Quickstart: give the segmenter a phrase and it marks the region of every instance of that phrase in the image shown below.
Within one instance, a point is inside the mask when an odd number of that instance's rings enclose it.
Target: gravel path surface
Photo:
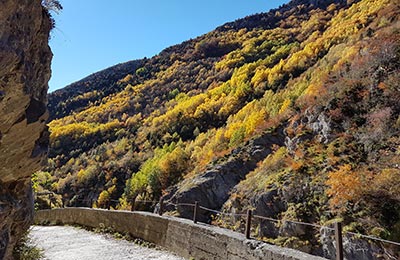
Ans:
[[[184,260],[184,258],[179,257],[169,252],[139,246],[131,242],[124,240],[118,240],[113,238],[108,235],[97,234],[78,228],[67,226],[34,226],[31,230],[30,235],[32,242],[40,248],[44,249],[45,259],[52,260],[110,260],[114,259],[121,260],[129,259],[138,260],[146,260],[150,259],[165,260]]]

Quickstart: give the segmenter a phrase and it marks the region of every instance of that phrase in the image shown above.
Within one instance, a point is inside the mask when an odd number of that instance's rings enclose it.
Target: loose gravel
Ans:
[[[179,257],[169,252],[157,249],[152,249],[140,246],[128,241],[116,239],[109,235],[92,233],[86,230],[68,226],[33,226],[30,232],[30,236],[33,244],[44,250],[45,260],[114,260],[112,259],[120,260],[130,259],[131,260],[147,260],[151,259],[164,260],[184,260],[184,258]]]

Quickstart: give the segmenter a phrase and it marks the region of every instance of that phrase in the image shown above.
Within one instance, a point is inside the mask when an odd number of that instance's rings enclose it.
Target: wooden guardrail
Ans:
[[[275,219],[261,216],[257,215],[253,215],[252,210],[247,210],[247,214],[241,214],[225,213],[200,206],[198,200],[194,204],[186,203],[180,203],[176,204],[168,203],[176,207],[181,206],[191,206],[194,208],[193,213],[193,222],[197,224],[199,209],[211,212],[215,214],[220,214],[234,216],[242,217],[246,217],[245,233],[245,237],[250,240],[251,236],[251,230],[252,220],[255,218],[275,222],[280,222],[280,220]],[[319,225],[317,224],[302,222],[298,221],[284,220],[286,222],[290,222],[296,224],[310,226],[320,229],[325,229],[329,230],[334,231],[336,255],[336,260],[344,260],[343,232],[341,222],[334,222],[333,227]],[[352,232],[346,232],[346,234],[351,235],[355,237],[376,241],[393,245],[400,247],[400,243],[375,237]],[[159,214],[162,215],[162,211],[164,202],[161,198],[159,202],[160,208]]]

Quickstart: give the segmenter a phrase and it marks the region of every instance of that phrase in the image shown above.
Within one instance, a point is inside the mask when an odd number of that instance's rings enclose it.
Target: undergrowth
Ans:
[[[16,260],[36,260],[43,259],[44,255],[43,249],[37,247],[29,236],[29,231],[27,231],[22,237],[17,244],[14,249],[13,254],[13,259]]]

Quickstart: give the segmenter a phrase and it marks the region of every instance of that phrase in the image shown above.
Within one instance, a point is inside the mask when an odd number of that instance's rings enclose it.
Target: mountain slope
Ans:
[[[313,1],[297,0],[267,13],[255,15],[226,24],[207,34],[167,49],[154,57],[131,63],[127,69],[111,68],[100,73],[102,80],[98,82],[93,77],[50,96],[51,112],[56,119],[50,122],[51,138],[49,165],[43,172],[37,173],[38,190],[50,190],[61,195],[65,204],[73,206],[92,205],[103,207],[128,208],[132,200],[157,200],[163,195],[173,202],[191,202],[196,199],[213,209],[241,212],[250,208],[265,216],[324,224],[329,219],[342,218],[347,229],[398,240],[400,220],[398,175],[399,147],[399,6],[397,1],[383,0],[337,1]],[[275,242],[330,256],[331,249],[323,252],[314,230],[295,231],[287,227],[270,227],[268,232],[260,228],[259,235]],[[241,227],[234,219],[218,219],[220,224]],[[70,105],[59,105],[57,99],[71,96]],[[180,208],[175,214],[189,216],[191,212]],[[368,257],[381,252],[374,250],[367,248]]]
[[[59,118],[67,116],[74,112],[80,111],[89,106],[89,104],[122,90],[118,86],[117,81],[129,74],[134,74],[136,70],[142,66],[145,61],[143,60],[136,60],[117,65],[93,74],[77,82],[71,84],[62,89],[53,92],[49,94],[48,107],[51,113],[50,121]],[[141,79],[135,79],[137,84]]]

